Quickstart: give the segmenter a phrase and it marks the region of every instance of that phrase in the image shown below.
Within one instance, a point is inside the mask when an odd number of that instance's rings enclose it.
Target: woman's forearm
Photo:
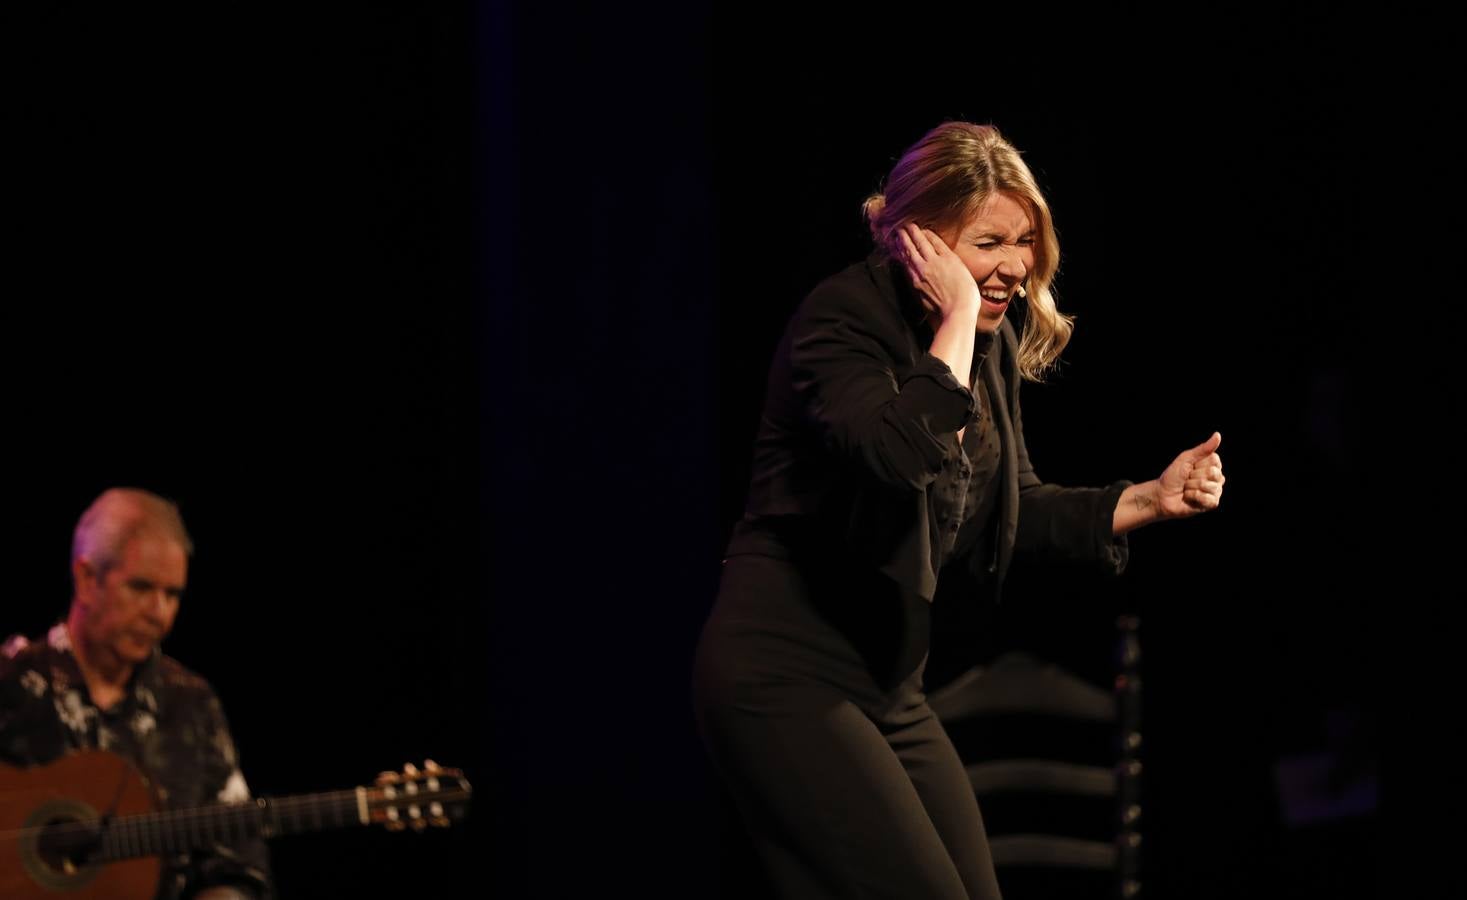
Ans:
[[[976,303],[961,305],[951,310],[938,327],[929,350],[933,356],[945,362],[959,382],[965,387],[972,388],[970,380],[977,322],[978,307]]]
[[[1159,482],[1154,480],[1129,486],[1122,492],[1113,517],[1113,535],[1117,537],[1144,525],[1160,520],[1163,516],[1157,497]]]

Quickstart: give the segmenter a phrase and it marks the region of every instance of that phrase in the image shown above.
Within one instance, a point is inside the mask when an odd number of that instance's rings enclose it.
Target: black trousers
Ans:
[[[695,662],[694,699],[703,739],[750,832],[752,840],[780,896],[791,898],[897,898],[901,900],[996,900],[1000,896],[979,810],[963,766],[921,690],[929,636],[930,604],[918,598],[903,598],[878,575],[852,576],[850,566],[816,566],[746,554],[725,562],[718,600],[701,637]]]

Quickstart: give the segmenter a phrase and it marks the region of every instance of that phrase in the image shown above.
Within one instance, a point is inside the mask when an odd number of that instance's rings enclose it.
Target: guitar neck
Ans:
[[[318,831],[369,824],[367,788],[261,799],[245,803],[182,809],[120,817],[105,821],[100,836],[100,844],[93,858],[97,862],[115,861],[145,856],[165,855],[210,847],[217,844],[230,845],[254,838],[270,838],[280,835]]]

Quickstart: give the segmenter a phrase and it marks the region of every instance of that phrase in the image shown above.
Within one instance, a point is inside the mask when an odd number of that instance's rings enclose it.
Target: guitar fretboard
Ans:
[[[116,818],[104,823],[100,847],[93,859],[103,862],[155,855],[179,853],[220,844],[231,845],[253,838],[331,829],[363,824],[364,801],[356,790],[257,800],[241,804],[177,810]]]

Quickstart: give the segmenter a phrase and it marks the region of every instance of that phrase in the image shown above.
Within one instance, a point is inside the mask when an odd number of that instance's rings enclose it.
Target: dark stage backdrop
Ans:
[[[169,652],[210,678],[224,699],[257,794],[343,787],[423,756],[466,769],[478,792],[469,822],[441,835],[327,834],[276,843],[282,896],[481,895],[718,897],[742,882],[743,856],[697,742],[687,690],[692,646],[716,588],[720,550],[740,507],[769,355],[792,308],[817,281],[868,252],[859,207],[903,148],[948,117],[995,123],[1024,151],[1053,207],[1064,251],[1059,299],[1079,323],[1060,376],[1024,394],[1029,446],[1043,478],[1075,484],[1154,477],[1175,454],[1219,429],[1230,483],[1219,514],[1137,533],[1126,578],[1098,586],[1022,578],[1009,609],[978,611],[979,636],[947,651],[951,668],[1011,645],[1065,654],[1096,646],[1120,610],[1141,614],[1146,657],[1147,884],[1156,897],[1376,896],[1376,881],[1459,883],[1430,852],[1447,844],[1405,808],[1438,758],[1414,755],[1441,733],[1452,588],[1426,592],[1452,531],[1425,525],[1432,487],[1451,492],[1451,444],[1426,441],[1455,410],[1440,394],[1447,320],[1424,298],[1453,235],[1437,205],[1453,178],[1434,152],[1453,91],[1430,23],[1351,19],[1320,9],[1179,19],[1167,14],[891,10],[804,21],[725,3],[636,10],[490,3],[417,10],[110,12],[40,10],[2,30],[7,118],[5,365],[12,486],[6,538],[15,585],[0,630],[37,633],[64,611],[69,530],[87,501],[109,484],[143,485],[179,499],[200,549]],[[1385,779],[1376,808],[1300,828],[1286,825],[1275,767],[1305,756]]]
[[[483,475],[476,372],[481,329],[470,276],[470,44],[467,14],[202,8],[171,12],[47,7],[11,20],[2,30],[6,124],[6,431],[11,479],[6,558],[19,580],[7,597],[1,630],[38,633],[66,610],[70,530],[83,507],[109,484],[140,485],[177,498],[199,549],[168,652],[210,679],[225,703],[253,791],[264,795],[351,787],[408,761],[463,766],[482,793],[466,827],[428,836],[361,831],[277,840],[274,857],[283,897],[446,895],[484,854],[494,805],[489,743],[488,603],[480,528]]]

